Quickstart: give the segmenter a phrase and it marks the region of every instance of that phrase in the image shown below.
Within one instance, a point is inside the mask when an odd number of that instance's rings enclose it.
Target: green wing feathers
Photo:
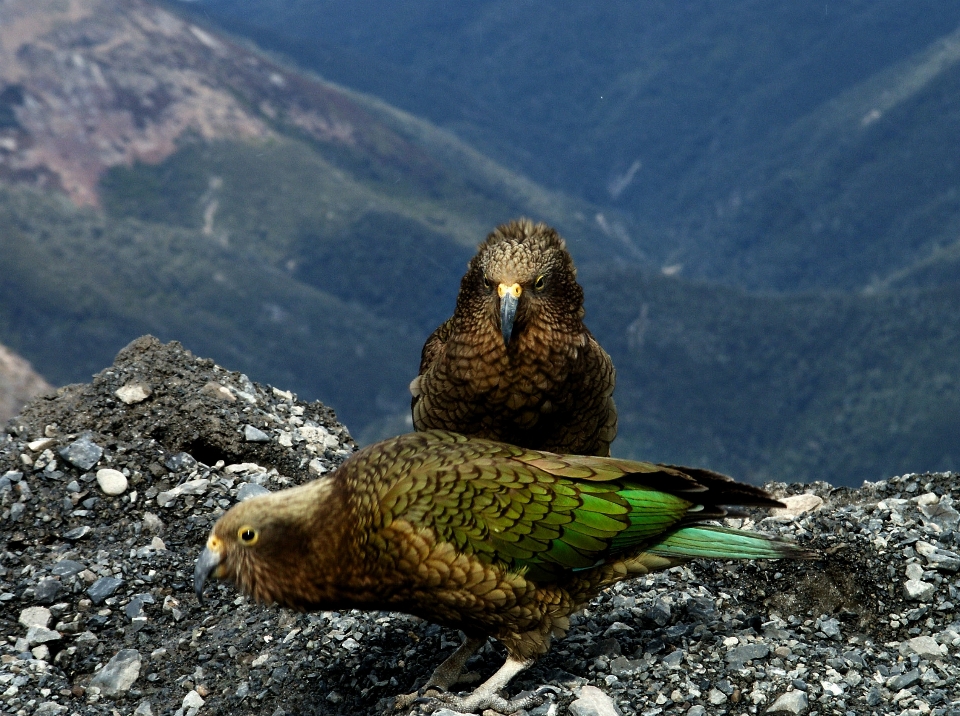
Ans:
[[[407,445],[408,450],[400,450],[400,474],[383,481],[379,503],[385,520],[404,519],[419,527],[432,529],[460,550],[525,573],[532,579],[549,578],[637,555],[643,551],[676,561],[702,557],[729,559],[780,558],[798,548],[754,533],[693,524],[726,514],[722,504],[779,504],[763,491],[702,470],[696,478],[683,468],[607,458],[555,455],[433,430],[398,438],[393,445]]]

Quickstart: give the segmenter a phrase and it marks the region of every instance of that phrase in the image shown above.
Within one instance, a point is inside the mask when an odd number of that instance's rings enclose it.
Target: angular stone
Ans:
[[[671,669],[680,667],[684,654],[683,649],[678,649],[663,657],[661,661],[664,665]]]
[[[642,667],[644,662],[641,660],[632,660],[622,656],[618,656],[610,662],[610,669],[612,674],[621,677],[628,676],[636,673]]]
[[[27,631],[26,639],[29,646],[32,646],[58,640],[61,638],[61,634],[54,630],[39,626],[30,626]]]
[[[52,604],[56,601],[61,589],[61,585],[59,579],[55,578],[45,578],[40,580],[35,590],[34,599],[41,604]]]
[[[80,573],[85,569],[84,565],[78,562],[71,560],[61,560],[54,565],[50,570],[51,574],[64,578],[68,578]]]
[[[916,654],[925,659],[934,660],[942,657],[940,646],[934,638],[929,636],[919,636],[902,642],[899,650],[902,655]]]
[[[826,694],[835,697],[840,697],[843,693],[843,687],[834,682],[825,680],[821,682],[821,687],[825,695]]]
[[[782,508],[774,508],[770,510],[770,514],[775,517],[795,517],[799,515],[819,509],[824,503],[823,499],[816,495],[811,493],[802,494],[785,497],[780,499],[786,506]]]
[[[798,715],[806,712],[809,706],[807,694],[802,691],[792,691],[782,694],[766,711],[766,713],[773,714],[789,714]]]
[[[205,494],[211,480],[204,478],[186,481],[168,491],[160,492],[157,496],[156,500],[158,505],[165,507],[171,504],[181,495],[196,495]]]
[[[237,501],[243,501],[261,495],[271,493],[268,489],[255,483],[245,483],[237,490]]]
[[[143,607],[143,601],[139,598],[135,596],[124,608],[124,613],[127,617],[132,619],[141,615]]]
[[[952,497],[948,495],[943,495],[937,504],[923,505],[919,508],[925,522],[936,524],[942,529],[956,529],[960,523],[960,513],[953,506],[954,502]]]
[[[184,698],[182,702],[182,706],[184,710],[193,709],[199,709],[205,702],[205,701],[196,690],[191,690]]]
[[[167,468],[175,472],[183,470],[192,470],[196,468],[198,464],[195,458],[187,452],[180,452],[168,457],[164,463]]]
[[[122,649],[99,671],[91,679],[90,684],[99,687],[105,696],[115,696],[130,689],[138,677],[141,664],[141,657],[138,651],[134,649]]]
[[[87,589],[87,593],[93,603],[98,605],[111,596],[118,590],[123,580],[112,577],[103,577],[98,579]]]
[[[113,469],[105,468],[97,471],[96,475],[96,479],[102,491],[108,495],[119,495],[124,493],[128,487],[128,482],[126,476],[120,471]]]
[[[103,449],[95,443],[87,436],[83,436],[59,451],[60,456],[76,467],[82,470],[88,470],[94,466],[100,459],[103,453]]]
[[[92,531],[91,527],[85,525],[70,530],[64,533],[63,537],[68,540],[75,541],[82,539],[88,535]]]
[[[40,704],[33,713],[33,716],[57,716],[69,710],[68,707],[53,701],[48,701]]]
[[[123,402],[128,405],[136,404],[145,400],[152,394],[152,389],[148,384],[140,382],[130,382],[115,391],[115,395]]]
[[[839,638],[841,634],[839,619],[831,618],[833,619],[822,620],[819,629],[829,638]]]
[[[912,563],[907,565],[905,572],[907,579],[910,580],[917,581],[922,580],[923,574],[923,570],[922,566],[916,563]]]
[[[914,579],[909,579],[904,584],[903,591],[906,598],[910,600],[923,601],[929,600],[936,592],[936,587],[934,584]]]
[[[248,424],[244,426],[244,439],[248,442],[269,442],[270,438],[266,433],[254,426]]]
[[[237,463],[226,465],[223,469],[224,472],[228,474],[243,474],[266,473],[268,469],[256,463],[248,463]]]
[[[671,608],[664,600],[657,599],[644,614],[644,618],[652,622],[658,626],[664,626],[669,623],[671,616]]]
[[[726,661],[731,664],[742,664],[747,661],[764,658],[768,656],[770,651],[767,644],[758,642],[742,645],[729,650],[725,657]]]
[[[709,702],[713,705],[719,705],[725,703],[727,700],[727,695],[718,689],[714,688],[709,691],[708,696]]]
[[[918,669],[914,669],[905,673],[893,676],[888,678],[885,685],[889,689],[897,691],[908,688],[917,683],[920,679],[920,674]]]
[[[163,521],[155,514],[151,512],[145,512],[142,521],[142,530],[148,533],[158,533],[163,529],[164,525]]]
[[[568,709],[571,716],[621,716],[621,713],[609,696],[598,688],[590,685],[586,685],[581,688],[577,699],[571,703]]]
[[[33,626],[48,627],[51,618],[51,614],[50,610],[44,607],[29,607],[21,611],[19,618],[19,623],[28,628]]]

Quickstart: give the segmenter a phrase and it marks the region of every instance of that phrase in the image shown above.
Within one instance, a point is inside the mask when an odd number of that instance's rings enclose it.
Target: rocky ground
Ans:
[[[209,587],[202,607],[190,589],[193,563],[214,520],[238,498],[303,482],[336,467],[355,447],[329,408],[250,381],[172,344],[146,337],[131,344],[89,384],[69,386],[31,403],[0,437],[0,606],[0,713],[49,716],[60,714],[267,714],[376,714],[390,709],[390,696],[416,688],[458,641],[457,634],[401,614],[328,613],[303,615],[255,606],[225,585]],[[594,601],[547,656],[511,684],[512,694],[549,683],[556,695],[529,716],[656,714],[960,714],[960,517],[955,506],[957,474],[899,476],[854,490],[818,484],[768,486],[791,503],[787,514],[754,516],[756,529],[789,536],[824,550],[823,560],[801,563],[698,563],[617,586]],[[471,666],[486,676],[503,660],[498,648],[489,644]]]

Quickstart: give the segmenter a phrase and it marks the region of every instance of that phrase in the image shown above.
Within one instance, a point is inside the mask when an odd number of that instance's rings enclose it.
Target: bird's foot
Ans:
[[[432,713],[442,708],[448,708],[463,713],[472,713],[479,714],[487,709],[503,714],[512,714],[523,709],[527,709],[541,705],[548,694],[557,694],[557,688],[550,686],[544,686],[525,696],[512,699],[506,699],[496,693],[490,694],[479,694],[475,692],[465,696],[447,693],[426,694],[412,702],[421,706],[426,713]]]
[[[394,710],[400,710],[408,708],[415,703],[424,704],[444,698],[449,695],[442,687],[428,683],[415,692],[396,696],[394,700]],[[473,671],[457,675],[455,684],[464,683],[468,684],[478,682],[482,677],[478,672]]]
[[[441,695],[441,691],[433,686],[425,685],[416,691],[408,694],[402,694],[395,697],[394,702],[394,710],[401,710],[406,709],[416,703],[425,703],[435,699]]]

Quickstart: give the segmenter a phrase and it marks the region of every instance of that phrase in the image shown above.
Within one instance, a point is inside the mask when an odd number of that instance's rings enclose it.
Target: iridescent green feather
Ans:
[[[386,481],[380,504],[385,518],[409,520],[416,528],[433,528],[440,538],[456,545],[462,551],[527,574],[532,579],[553,579],[568,571],[588,569],[606,561],[634,556],[642,551],[682,560],[702,556],[725,558],[766,558],[784,556],[785,545],[751,533],[708,527],[681,526],[696,504],[688,499],[641,484],[642,476],[660,472],[660,480],[675,479],[682,489],[697,484],[676,469],[631,461],[577,456],[565,457],[479,440],[466,441],[449,433],[433,432],[408,436],[419,453],[416,459],[402,466],[403,474]]]

